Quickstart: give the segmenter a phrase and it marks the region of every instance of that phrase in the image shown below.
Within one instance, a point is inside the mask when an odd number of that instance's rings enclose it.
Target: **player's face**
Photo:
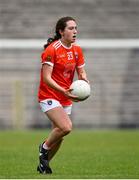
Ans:
[[[62,38],[60,39],[64,41],[63,42],[67,43],[67,45],[71,45],[70,44],[75,42],[77,34],[77,26],[75,21],[71,20],[66,23],[67,25],[64,30],[65,31],[61,32]]]

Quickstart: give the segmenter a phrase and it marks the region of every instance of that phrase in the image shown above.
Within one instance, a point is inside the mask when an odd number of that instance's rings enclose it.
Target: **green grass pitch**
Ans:
[[[109,179],[107,178],[119,179],[123,178],[126,179],[130,178],[132,179],[139,178],[139,130],[122,130],[124,131],[116,130],[73,130],[72,133],[65,137],[65,139],[60,149],[57,154],[51,162],[51,166],[53,170],[53,175],[41,175],[36,171],[36,167],[38,163],[38,147],[39,143],[43,141],[45,137],[47,137],[49,131],[40,130],[36,131],[29,130],[27,131],[0,131],[0,178],[9,179],[20,178],[24,179],[28,178],[33,179],[72,179],[82,179],[86,178],[91,179],[103,179],[101,178]]]

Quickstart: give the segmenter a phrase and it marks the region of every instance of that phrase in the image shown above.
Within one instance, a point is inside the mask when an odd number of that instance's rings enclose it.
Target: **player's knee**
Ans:
[[[70,133],[71,131],[71,129],[69,128],[64,128],[63,131],[64,136]]]
[[[62,130],[64,134],[65,135],[69,134],[72,130],[72,124],[71,123],[69,124],[62,129],[64,130]]]

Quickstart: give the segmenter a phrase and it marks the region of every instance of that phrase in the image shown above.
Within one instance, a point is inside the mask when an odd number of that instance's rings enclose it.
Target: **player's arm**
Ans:
[[[43,80],[47,85],[54,89],[63,93],[65,92],[65,89],[58,85],[52,78],[52,74],[53,68],[55,57],[55,52],[53,47],[49,46],[48,46],[42,54],[42,66]]]
[[[77,97],[71,94],[71,90],[69,88],[68,90],[63,88],[56,83],[52,78],[52,76],[53,66],[50,65],[46,63],[47,64],[43,64],[42,71],[43,69],[43,79],[46,84],[52,88],[58,91],[63,93],[64,95],[69,97],[70,98],[75,98]]]
[[[46,84],[52,88],[63,93],[65,92],[65,89],[60,86],[53,80],[51,76],[52,76],[53,67],[48,64],[43,64],[43,68],[42,66],[43,70],[43,79]]]
[[[79,46],[76,47],[78,51],[78,56],[77,60],[76,69],[79,81],[80,80],[84,80],[88,82],[89,84],[88,78],[87,80],[87,76],[84,66],[85,66],[85,62],[84,57],[82,50]]]
[[[77,67],[76,71],[77,70],[78,79],[80,80],[84,80],[88,82],[89,84],[88,78],[87,80],[87,75],[85,70],[84,67]]]

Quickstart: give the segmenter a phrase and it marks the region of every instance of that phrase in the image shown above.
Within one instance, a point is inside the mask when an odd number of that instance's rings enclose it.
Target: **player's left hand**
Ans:
[[[73,95],[72,93],[72,89],[67,89],[65,92],[65,96],[66,96],[70,99],[75,102],[78,102],[79,101],[78,96]]]

